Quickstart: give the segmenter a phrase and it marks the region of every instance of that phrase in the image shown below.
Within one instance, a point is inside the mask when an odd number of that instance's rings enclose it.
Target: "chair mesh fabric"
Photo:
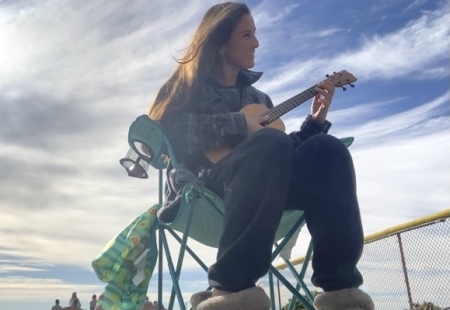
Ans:
[[[193,239],[208,246],[217,248],[219,243],[220,236],[223,229],[223,215],[224,211],[223,200],[207,188],[194,184],[189,184],[184,188],[182,196],[181,206],[174,221],[167,226],[180,232],[184,232],[185,225],[188,218],[189,209],[193,207],[193,213],[188,235]],[[302,211],[292,210],[284,212],[277,231],[275,240],[277,241],[283,238],[299,219],[303,213]]]

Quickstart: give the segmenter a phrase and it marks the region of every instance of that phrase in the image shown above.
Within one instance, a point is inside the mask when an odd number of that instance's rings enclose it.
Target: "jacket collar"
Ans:
[[[259,80],[263,73],[262,72],[258,72],[252,71],[245,69],[241,69],[238,74],[236,84],[236,86],[240,87],[244,87],[249,86],[253,84]],[[210,77],[209,82],[213,85],[217,85],[215,86],[223,87],[222,85],[215,80],[211,78]]]
[[[258,81],[262,75],[264,73],[260,72],[257,72],[245,69],[242,69],[239,73],[237,79],[237,83],[242,85],[245,86],[251,85]]]

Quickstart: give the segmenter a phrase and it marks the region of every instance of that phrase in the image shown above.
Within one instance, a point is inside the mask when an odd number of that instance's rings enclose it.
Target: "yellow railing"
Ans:
[[[417,219],[401,224],[379,231],[379,232],[368,235],[364,238],[366,244],[395,234],[409,230],[419,228],[419,227],[443,220],[450,217],[450,208],[442,211]],[[296,265],[304,263],[305,256],[301,257],[290,260],[291,264]],[[280,263],[274,267],[279,270],[286,268],[288,266],[284,263]]]

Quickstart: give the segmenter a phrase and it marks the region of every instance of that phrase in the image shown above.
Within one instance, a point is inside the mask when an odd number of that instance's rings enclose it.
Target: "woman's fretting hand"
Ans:
[[[322,124],[325,122],[326,118],[335,90],[335,86],[331,82],[323,81],[316,86],[315,90],[318,94],[314,97],[311,108],[311,112],[312,118],[316,120]]]

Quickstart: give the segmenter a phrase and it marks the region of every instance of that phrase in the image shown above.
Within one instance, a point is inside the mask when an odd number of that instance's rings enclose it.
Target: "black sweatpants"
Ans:
[[[254,286],[257,280],[266,274],[271,263],[271,252],[275,236],[283,211],[287,209],[297,209],[304,210],[307,224],[313,243],[313,284],[327,291],[360,286],[364,280],[356,267],[363,250],[363,233],[357,197],[354,169],[351,156],[345,145],[335,137],[324,134],[314,135],[295,149],[289,136],[278,130],[267,128],[257,132],[238,145],[232,152],[212,167],[206,178],[206,186],[223,198],[225,205],[224,230],[220,240],[216,263],[209,268],[208,275],[210,285],[221,290],[235,292]]]

